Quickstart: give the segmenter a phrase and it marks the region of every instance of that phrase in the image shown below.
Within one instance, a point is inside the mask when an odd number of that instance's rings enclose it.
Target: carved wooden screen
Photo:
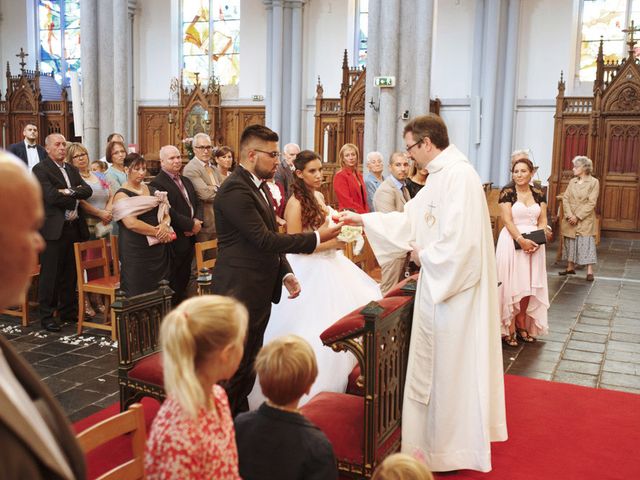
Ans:
[[[596,212],[600,215],[602,229],[612,231],[640,232],[640,64],[631,50],[627,58],[618,63],[604,63],[601,44],[593,97],[564,97],[565,83],[560,79],[556,107],[552,172],[549,182],[549,204],[554,215],[557,211],[558,203],[556,197],[563,192],[573,175],[571,161],[577,155],[587,155],[594,163],[594,174],[600,181],[601,189]]]

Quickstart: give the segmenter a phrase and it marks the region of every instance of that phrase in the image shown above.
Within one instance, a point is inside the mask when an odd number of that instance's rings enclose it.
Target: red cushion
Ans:
[[[364,386],[359,386],[357,383],[358,378],[361,376],[361,369],[358,363],[353,369],[349,375],[348,380],[346,391],[348,394],[363,396],[364,394]]]
[[[136,363],[134,367],[129,371],[128,375],[130,378],[142,381],[163,387],[164,383],[163,375],[162,358],[160,352],[158,352],[142,359]]]
[[[361,463],[363,459],[363,437],[364,397],[332,392],[320,392],[301,408],[302,414],[323,431],[333,446],[337,460],[353,463]]]
[[[119,288],[120,284],[120,280],[119,276],[108,276],[106,277],[94,279],[87,282],[86,285],[92,286],[96,286],[110,288]]]
[[[319,336],[325,345],[329,345],[337,340],[341,339],[364,328],[365,317],[361,312],[364,307],[358,307],[357,309],[343,317],[328,328]],[[378,317],[383,318],[408,303],[413,302],[413,296],[399,296],[394,297],[386,297],[376,302],[385,310]]]
[[[385,297],[393,297],[397,296],[410,295],[410,292],[404,292],[402,289],[408,282],[413,281],[417,282],[419,274],[415,274],[399,282],[390,289],[385,295]]]

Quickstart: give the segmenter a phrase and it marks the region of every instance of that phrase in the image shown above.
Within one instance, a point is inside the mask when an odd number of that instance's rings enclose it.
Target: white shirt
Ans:
[[[34,166],[40,161],[36,144],[32,146],[36,148],[28,148],[32,145],[25,140],[24,139],[25,148],[27,153],[28,165],[30,172]]]
[[[65,210],[65,220],[72,221],[78,219],[78,210],[77,212],[79,202],[76,199],[76,202],[74,210]],[[72,188],[64,163],[61,165],[54,161],[54,162],[58,167],[61,171],[66,183],[68,188],[70,189]]]

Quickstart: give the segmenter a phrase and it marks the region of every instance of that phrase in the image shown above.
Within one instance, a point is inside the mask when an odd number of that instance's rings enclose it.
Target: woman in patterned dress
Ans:
[[[248,318],[247,310],[241,303],[229,297],[206,295],[186,300],[164,318],[161,326],[160,339],[163,356],[164,384],[167,396],[152,424],[145,456],[145,469],[148,480],[202,480],[206,479],[229,480],[240,480],[234,427],[227,396],[224,389],[216,383],[231,378],[237,369],[243,354]]]

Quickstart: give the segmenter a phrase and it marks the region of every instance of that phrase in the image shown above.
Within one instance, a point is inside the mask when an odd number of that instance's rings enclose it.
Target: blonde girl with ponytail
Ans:
[[[224,389],[216,383],[231,378],[237,369],[243,354],[248,317],[247,309],[239,302],[229,297],[206,295],[186,300],[164,318],[160,331],[165,389],[168,396],[154,420],[147,444],[145,467],[148,479],[172,479],[191,480],[216,478],[222,480],[239,480],[238,461],[234,429],[228,399]]]

